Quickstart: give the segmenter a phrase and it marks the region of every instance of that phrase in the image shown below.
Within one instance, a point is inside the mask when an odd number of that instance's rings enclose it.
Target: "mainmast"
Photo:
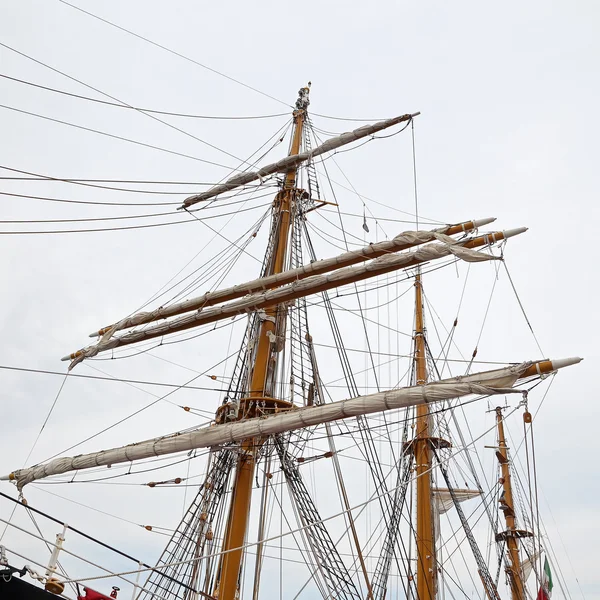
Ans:
[[[507,546],[509,562],[506,569],[511,589],[512,600],[525,600],[525,595],[521,561],[520,560],[518,539],[533,536],[530,532],[516,528],[516,523],[510,469],[503,421],[502,408],[497,406],[496,414],[498,433],[498,448],[496,452],[496,456],[500,464],[502,474],[501,481],[503,488],[503,492],[500,498],[500,508],[504,513],[507,530],[496,535],[497,541],[505,541]]]
[[[417,415],[415,435],[412,445],[415,458],[416,470],[416,505],[417,595],[417,600],[434,600],[436,591],[436,567],[435,540],[433,528],[432,488],[431,481],[432,457],[430,431],[430,418],[428,405],[424,404],[417,407]],[[426,385],[428,378],[426,356],[425,329],[424,325],[422,283],[420,269],[415,279],[415,361],[416,385]]]
[[[261,438],[254,438],[243,443],[240,449],[234,481],[225,535],[222,548],[223,552],[214,596],[222,600],[234,600],[238,594],[238,590],[243,552],[241,548],[246,538],[257,452],[262,444]],[[261,317],[253,367],[250,373],[250,386],[247,397],[240,400],[237,414],[231,420],[251,416],[259,411],[270,412],[280,406],[289,404],[273,397],[277,357],[275,345],[271,341],[277,338],[278,310],[275,306],[266,309]],[[286,172],[283,188],[275,197],[273,208],[273,227],[272,246],[265,271],[265,276],[281,273],[285,266],[296,183],[297,166]],[[309,99],[309,86],[300,90],[293,115],[294,123],[290,156],[299,154]]]

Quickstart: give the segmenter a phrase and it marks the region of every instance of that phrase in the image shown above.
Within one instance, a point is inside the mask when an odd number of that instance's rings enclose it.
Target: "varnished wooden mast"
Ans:
[[[250,509],[252,488],[255,466],[255,455],[263,440],[259,438],[245,442],[242,446],[238,460],[225,536],[222,548],[223,552],[217,584],[214,594],[220,600],[234,600],[238,589],[240,570],[243,553],[241,548],[245,543]],[[258,342],[251,379],[248,401],[269,398],[272,393],[269,384],[269,375],[276,372],[276,354],[272,350],[270,338],[275,334],[277,311],[276,306],[266,309],[266,317],[262,321],[259,329]],[[294,168],[286,174],[283,188],[277,195],[274,202],[274,219],[278,224],[275,235],[275,244],[272,250],[270,263],[265,276],[283,272],[287,251],[297,172]],[[294,115],[294,128],[290,155],[299,154],[308,103],[308,88],[302,88]]]
[[[417,407],[417,416],[415,436],[413,446],[416,468],[416,502],[417,600],[431,600],[435,599],[436,585],[435,543],[433,527],[431,474],[432,460],[429,420],[429,407],[425,404]],[[426,360],[425,332],[423,314],[422,281],[420,271],[415,280],[415,351],[416,385],[425,385],[428,379]]]
[[[505,540],[510,563],[506,568],[511,589],[512,600],[525,600],[524,584],[522,576],[522,568],[520,559],[518,538],[531,537],[530,533],[516,528],[514,505],[509,465],[508,452],[504,430],[502,411],[501,407],[496,407],[496,413],[498,432],[498,448],[496,455],[501,467],[502,477],[503,493],[500,499],[500,507],[503,511],[507,528],[504,532],[498,534],[499,538]]]

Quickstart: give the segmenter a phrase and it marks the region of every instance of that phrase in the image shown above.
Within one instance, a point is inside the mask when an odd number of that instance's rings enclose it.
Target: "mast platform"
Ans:
[[[505,542],[509,539],[518,539],[529,538],[535,535],[527,530],[515,529],[513,530],[507,530],[496,534],[495,538],[496,542]]]
[[[421,437],[410,440],[403,443],[403,453],[405,454],[414,453],[416,444],[414,443],[418,440],[422,440],[421,441],[426,439],[429,443],[430,447],[436,450],[443,449],[451,448],[452,444],[451,442],[442,438],[436,437],[429,437],[425,438]]]
[[[259,397],[250,397],[242,398],[239,402],[228,402],[222,405],[217,409],[214,422],[218,425],[233,421],[240,421],[246,419],[271,415],[295,409],[294,404],[290,402],[271,397],[261,396]]]

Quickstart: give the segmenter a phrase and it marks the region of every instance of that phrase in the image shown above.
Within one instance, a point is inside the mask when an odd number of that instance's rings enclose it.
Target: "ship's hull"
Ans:
[[[7,580],[0,576],[0,599],[5,600],[55,600],[58,596],[46,591],[42,588],[31,584],[13,575]]]

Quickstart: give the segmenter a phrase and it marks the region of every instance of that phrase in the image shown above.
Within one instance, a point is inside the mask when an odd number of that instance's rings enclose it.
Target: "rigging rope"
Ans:
[[[58,182],[81,186],[106,190],[145,194],[174,195],[180,195],[187,194],[187,192],[173,192],[162,190],[149,190],[133,188],[123,188],[111,186],[96,185],[91,182],[102,182],[159,184],[160,183],[172,185],[195,185],[214,186],[220,182],[170,182],[134,180],[87,179],[69,178],[60,178],[9,167],[4,165],[0,165],[0,169],[32,176],[27,178],[7,177],[1,177],[0,179],[31,181]],[[71,200],[72,203],[115,206],[142,206],[181,205],[181,201],[161,203],[159,202],[149,203],[102,202],[84,201],[77,201]],[[243,193],[261,186],[243,186],[241,191]],[[233,198],[241,192],[234,193],[236,194],[222,196],[219,198],[224,199]],[[263,188],[269,186],[262,184]]]
[[[254,546],[260,543],[269,542],[302,531],[313,525],[308,525],[289,531],[277,536],[271,536],[257,542],[248,542],[238,548],[233,548],[226,551],[222,551],[200,557],[182,561],[160,565],[160,569],[192,562],[199,562],[231,552]],[[350,508],[351,512],[365,507],[372,503],[376,499],[394,492],[395,487],[381,494],[374,493],[367,501],[358,504]],[[444,464],[457,455],[463,452],[467,451],[467,446],[456,451],[446,459],[439,459],[439,464]],[[71,581],[81,583],[81,582],[106,578],[107,576],[99,576],[76,579]],[[345,511],[340,512],[319,520],[323,523],[342,516]],[[118,575],[127,575],[156,569],[151,568],[149,569],[141,569],[119,573]],[[495,428],[495,423],[491,428],[487,430],[475,440],[473,440],[473,444]],[[506,416],[510,416],[516,410],[516,408]],[[0,492],[0,495],[5,495]]]
[[[138,219],[143,219],[174,215],[181,215],[181,212],[173,211],[136,215],[127,215],[104,217],[89,217],[64,219],[26,220],[0,220],[0,224],[33,224],[56,223],[79,223]],[[234,215],[242,212],[246,212],[270,205],[270,203],[246,208],[238,208],[234,212],[222,213],[203,218],[218,218],[224,216]],[[13,194],[0,192],[0,195],[7,195],[35,199],[54,200],[46,197],[40,197],[26,196],[19,194]],[[226,207],[240,203],[246,204],[250,199],[245,199],[225,204]],[[202,210],[208,210],[216,208],[223,208],[220,206],[207,206],[195,211]],[[251,199],[260,199],[268,194],[266,194]]]
[[[217,166],[231,171],[238,170],[226,165],[184,153],[136,140],[92,128],[87,127],[59,119],[7,105],[0,104],[1,108],[34,117],[86,131],[114,139],[134,144],[143,147],[156,150],[180,157],[186,158],[214,166]]]
[[[413,177],[414,195],[415,213],[416,225],[418,231],[419,229],[419,214],[418,197],[417,176],[416,153],[415,140],[414,125],[414,121],[412,118],[410,122],[411,128],[412,154]]]
[[[9,76],[5,74],[0,74],[0,77],[20,83],[64,95],[105,105],[133,110],[141,112],[194,119],[223,120],[249,120],[264,119],[288,116],[288,113],[281,113],[265,115],[239,116],[226,116],[204,115],[164,111],[146,108],[127,105],[128,104],[107,101],[76,94],[24,80]]]
[[[71,377],[128,383],[139,384],[186,389],[190,389],[208,391],[223,391],[219,388],[200,386],[195,386],[176,384],[119,378],[110,376],[106,377],[73,373],[66,374],[63,372],[12,366],[4,365],[0,365],[0,369],[32,373],[57,375],[65,377],[65,382],[67,375]]]
[[[528,317],[525,310],[517,291],[509,271],[505,259],[502,262],[504,266],[510,283],[520,308],[522,312],[526,322],[532,334],[540,353],[544,356],[544,353],[542,349]]]
[[[115,573],[109,569],[82,557],[72,552],[66,548],[62,547],[61,551],[74,557],[109,574],[97,577],[97,579],[116,577],[125,581],[135,587],[135,582],[130,581],[121,574]],[[68,526],[68,529],[75,532],[92,541],[131,560],[136,560],[130,556],[88,535],[83,533],[72,527]],[[30,536],[41,540],[48,546],[56,547],[56,544],[49,542],[41,535],[37,535],[14,524],[9,524],[14,528]],[[78,582],[65,576],[64,583],[71,585],[79,583]],[[140,561],[135,561],[139,564],[149,568],[144,570],[156,571],[154,568]],[[58,521],[48,515],[30,507],[29,510],[33,510],[54,521]],[[177,581],[177,584],[189,589],[192,589],[184,583]],[[11,553],[26,559],[11,549]],[[145,589],[137,583],[137,589]],[[43,568],[47,567],[38,563],[34,563]],[[4,519],[0,518],[0,522],[6,522]],[[160,573],[164,578],[168,575]],[[131,573],[136,573],[139,571],[134,571]],[[60,523],[65,526],[68,525]],[[12,498],[6,497],[12,500]]]
[[[80,84],[118,102],[125,107],[132,109],[147,117],[191,138],[199,142],[231,157],[240,160],[234,155],[192,134],[161,119],[155,115],[134,107],[109,94],[102,91],[53,67],[19,51],[5,44],[0,45],[30,60],[66,77],[71,80],[75,81]]]
[[[51,406],[37,435],[32,446],[31,447],[23,464],[27,464],[51,416],[67,380],[69,373],[65,373],[62,382]],[[13,509],[0,536],[0,541],[2,540],[11,522],[15,512],[15,506]]]
[[[150,403],[132,413],[113,424],[67,448],[53,455],[43,462],[46,462],[55,458],[98,436],[130,419],[135,416],[145,411],[166,398],[197,380],[197,379],[213,370],[223,362],[227,357],[219,361],[207,369],[202,373],[195,376],[193,378]]]
[[[221,72],[167,47],[117,24],[92,13],[82,8],[70,3],[65,0],[58,0],[59,2],[124,32],[144,41],[169,53],[203,68],[222,77],[286,106],[293,108],[290,104],[276,98],[275,97]]]
[[[24,230],[14,231],[0,231],[0,235],[47,235],[62,234],[85,233],[111,232],[118,231],[125,231],[186,224],[194,222],[190,220],[179,220],[166,222],[116,227],[88,228],[52,230],[38,230],[28,231]],[[201,218],[186,210],[186,212],[196,220],[202,223],[214,232],[217,232],[205,222],[208,219],[212,219],[253,210],[264,207],[264,204],[244,209],[239,209],[232,213],[226,213],[218,215],[211,215]],[[256,257],[246,252],[253,259],[258,260]],[[224,237],[221,233],[219,237]]]

